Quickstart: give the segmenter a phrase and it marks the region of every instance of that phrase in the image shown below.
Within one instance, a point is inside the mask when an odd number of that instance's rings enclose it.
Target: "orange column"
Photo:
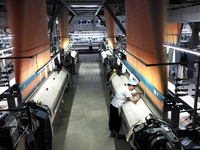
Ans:
[[[106,27],[108,39],[108,44],[112,49],[115,47],[115,43],[116,37],[115,39],[116,35],[116,27],[114,19],[112,17],[109,12],[108,12],[106,8],[104,8],[104,12]],[[115,5],[109,5],[110,8],[115,15]]]
[[[69,43],[68,28],[68,11],[66,7],[63,7],[58,16],[58,23],[59,25],[60,37],[61,46],[66,52],[69,48]]]
[[[180,31],[180,23],[170,23],[169,25],[169,23],[165,25],[164,36],[164,42],[167,43],[173,44],[177,44],[177,38]]]
[[[50,60],[50,50],[48,50],[49,46],[48,33],[47,19],[46,8],[46,1],[42,0],[19,0],[15,1],[11,0],[7,0],[8,15],[10,31],[14,36],[12,43],[14,48],[12,52],[13,57],[17,57],[30,56],[42,52],[31,59],[14,59],[14,75],[15,73],[16,84],[21,84],[32,75],[45,64]]]
[[[134,55],[139,59],[148,64],[157,64],[162,62],[166,62],[166,54],[163,50],[163,44],[164,22],[164,1],[156,0],[152,1],[134,0],[125,0],[126,26],[126,36],[127,51]],[[147,67],[145,66],[134,58],[129,55],[127,57],[127,61],[145,78],[159,91],[163,94],[167,94],[167,80],[168,82],[167,73],[167,67],[160,66],[152,67]],[[154,101],[161,110],[162,108],[162,103],[156,98],[154,94],[152,94],[141,82],[140,84],[148,94]]]

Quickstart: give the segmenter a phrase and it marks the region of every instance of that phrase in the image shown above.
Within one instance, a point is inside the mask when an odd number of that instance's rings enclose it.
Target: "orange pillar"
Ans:
[[[58,18],[58,22],[60,34],[60,38],[61,46],[66,52],[69,48],[69,43],[68,28],[68,11],[66,7],[63,7],[59,14],[57,18]]]
[[[177,38],[180,31],[180,23],[169,23],[165,25],[164,36],[164,42],[167,43],[173,44],[177,44]]]
[[[139,59],[148,64],[157,64],[162,62],[166,62],[166,54],[163,50],[163,44],[164,22],[164,1],[156,0],[152,1],[134,0],[125,0],[126,28],[126,39],[127,51],[134,55]],[[134,68],[146,79],[159,91],[163,94],[167,94],[167,80],[168,82],[167,73],[167,67],[160,66],[152,67],[147,67],[145,66],[134,58],[128,55],[127,60],[131,65]],[[155,102],[160,109],[162,109],[162,103],[157,99],[155,95],[150,92],[141,82],[140,84],[148,94]]]
[[[113,49],[115,47],[116,33],[116,27],[115,22],[111,15],[110,14],[107,10],[108,9],[104,8],[104,12],[106,27],[108,39],[108,45]],[[110,8],[113,12],[115,15],[115,5],[109,5]]]
[[[18,85],[22,83],[32,75],[50,60],[50,52],[49,47],[48,32],[47,18],[46,9],[46,1],[36,0],[19,0],[15,1],[11,0],[7,0],[8,15],[10,31],[14,36],[12,43],[14,48],[12,52],[12,57],[19,57],[30,56],[42,52],[31,59],[14,59],[14,72],[16,83]],[[35,83],[33,81],[33,86]]]
[[[50,55],[48,35],[46,7],[46,2],[39,0],[19,0],[17,1],[7,0],[8,16],[9,25],[11,34],[15,37],[11,40],[14,48],[12,52],[12,56],[14,57],[35,56],[31,59],[13,59],[14,65],[14,74],[17,86],[21,84],[29,78],[39,69],[44,65],[50,60]],[[44,76],[44,72],[43,72],[33,80],[21,93],[23,97],[27,95],[31,89],[33,89],[37,84]],[[41,53],[37,55],[33,55],[38,53],[41,52]]]

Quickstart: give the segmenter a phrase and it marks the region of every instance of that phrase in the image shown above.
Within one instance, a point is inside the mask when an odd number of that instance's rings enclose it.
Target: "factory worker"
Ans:
[[[128,84],[125,86],[124,86],[119,90],[117,92],[113,98],[110,105],[110,114],[109,123],[110,137],[116,137],[116,139],[121,139],[126,137],[124,136],[119,134],[119,131],[121,127],[121,118],[120,114],[121,110],[121,106],[124,105],[122,104],[128,100],[132,101],[133,103],[137,103],[137,102],[140,98],[139,94],[142,94],[142,92],[132,92],[136,87],[138,84],[139,83],[135,80],[128,80]]]

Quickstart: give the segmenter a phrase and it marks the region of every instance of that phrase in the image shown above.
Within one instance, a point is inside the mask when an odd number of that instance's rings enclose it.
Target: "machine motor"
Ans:
[[[151,114],[144,119],[146,119],[146,123],[142,123],[135,126],[133,130],[134,130],[135,137],[134,144],[137,148],[137,150],[182,150],[181,145],[178,138],[175,134],[172,128],[160,121],[152,115]]]

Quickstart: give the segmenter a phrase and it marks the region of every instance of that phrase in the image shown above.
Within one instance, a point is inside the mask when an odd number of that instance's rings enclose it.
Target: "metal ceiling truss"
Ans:
[[[52,17],[48,24],[48,29],[52,26],[56,18],[63,7],[65,5],[61,4],[60,4],[55,11],[55,12]]]
[[[124,35],[126,35],[126,31],[122,25],[119,21],[118,19],[112,11],[108,5],[104,5],[104,6],[108,11],[112,17],[115,21],[115,22],[121,30],[122,31]]]

